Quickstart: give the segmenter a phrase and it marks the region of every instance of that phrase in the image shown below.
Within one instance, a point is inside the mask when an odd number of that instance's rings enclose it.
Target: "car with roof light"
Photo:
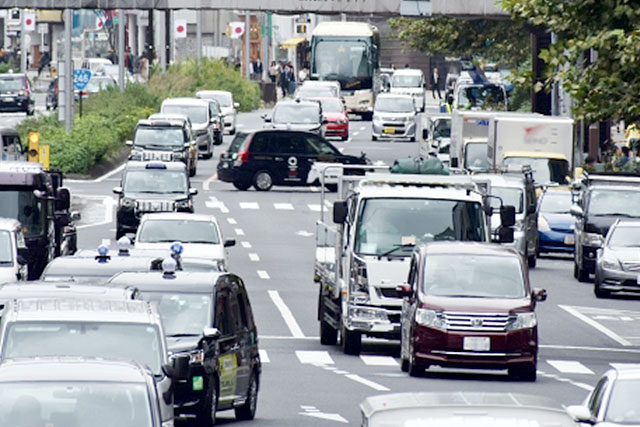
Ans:
[[[277,102],[271,114],[262,114],[265,129],[304,131],[311,132],[321,136],[325,136],[325,126],[329,121],[323,117],[323,111],[320,102],[316,101],[298,99],[294,100],[285,99]]]
[[[429,366],[499,369],[507,369],[510,376],[527,381],[535,381],[537,373],[538,335],[535,308],[537,302],[546,300],[546,290],[531,288],[527,269],[523,259],[515,249],[487,243],[455,242],[433,242],[416,247],[411,259],[407,283],[399,286],[398,291],[404,298],[401,317],[401,368],[412,376],[422,376]]]
[[[245,284],[241,278],[234,274],[226,272],[217,273],[177,271],[175,261],[170,258],[163,262],[164,271],[143,273],[121,273],[110,280],[111,284],[127,284],[139,288],[142,298],[157,306],[164,326],[169,352],[173,355],[186,355],[190,358],[189,377],[185,383],[177,383],[174,389],[174,402],[177,413],[195,415],[199,426],[210,426],[215,424],[217,410],[234,409],[238,420],[249,420],[255,417],[261,371],[261,363],[258,348],[258,334]]]
[[[409,95],[405,95],[386,93],[378,95],[374,105],[372,123],[372,141],[385,138],[407,138],[412,142],[416,140],[416,125],[417,116],[413,98]]]
[[[636,367],[619,367],[609,370],[601,377],[582,405],[568,406],[566,411],[581,425],[588,425],[606,427],[625,426],[629,427],[640,426],[640,411],[637,398],[640,391],[640,369]]]
[[[410,96],[414,99],[415,108],[419,111],[424,112],[426,104],[426,86],[424,74],[421,69],[414,69],[406,68],[393,71],[390,81],[390,92],[396,94],[405,94]]]
[[[188,376],[188,357],[183,355],[173,355],[169,358],[161,319],[155,306],[146,301],[135,300],[123,301],[88,298],[67,298],[41,299],[35,298],[11,300],[5,306],[0,324],[0,356],[2,360],[30,357],[94,357],[132,360],[145,366],[156,377],[163,424],[173,419],[173,396],[171,390]]]
[[[214,90],[204,90],[196,92],[196,97],[202,99],[212,99],[217,101],[220,106],[224,121],[224,129],[229,131],[229,135],[234,135],[236,131],[237,108],[241,107],[239,103],[234,101],[233,95],[230,91]]]
[[[547,187],[542,193],[539,199],[538,216],[538,222],[539,244],[538,249],[539,253],[572,253],[574,249],[575,241],[574,231],[575,219],[570,212],[573,201],[572,192],[565,187]]]
[[[343,142],[349,139],[349,119],[348,115],[350,110],[346,109],[343,102],[338,98],[333,98],[312,98],[312,100],[318,101],[321,103],[323,115],[327,122],[325,132],[325,137],[339,137]]]
[[[269,191],[273,185],[306,186],[320,183],[323,168],[335,164],[349,164],[362,165],[371,163],[364,154],[359,157],[343,154],[333,145],[317,134],[302,131],[266,129],[237,133],[226,152],[221,154],[217,169],[218,177],[221,181],[231,183],[239,190],[246,190],[252,185],[259,191]]]
[[[28,250],[20,222],[14,219],[8,218],[0,218],[0,283],[6,283],[13,282],[17,280],[27,280],[28,274],[28,268],[27,264]]]
[[[18,73],[5,73],[0,75],[0,112],[25,112],[28,116],[35,114],[35,97],[33,91],[32,85],[26,74]]]
[[[190,177],[194,177],[197,171],[198,148],[193,135],[190,122],[186,116],[176,115],[165,115],[159,119],[157,115],[153,115],[157,117],[139,120],[136,126],[133,139],[126,142],[132,149],[128,160],[141,161],[179,161],[185,164]]]
[[[118,195],[118,202],[116,216],[116,240],[128,233],[135,233],[142,215],[151,212],[193,212],[193,197],[198,193],[197,189],[190,186],[190,181],[184,164],[180,162],[146,162],[128,161],[125,166],[122,176],[120,186],[114,188],[113,192]]]
[[[392,393],[368,397],[361,403],[362,427],[385,427],[390,426],[407,427],[421,425],[436,425],[440,427],[457,427],[465,425],[472,425],[476,427],[485,427],[527,425],[534,425],[540,427],[573,427],[578,426],[562,407],[550,397],[516,393],[474,392],[408,392],[406,393]]]
[[[597,251],[597,258],[595,271],[594,290],[595,295],[600,298],[609,296],[613,293],[623,292],[640,293],[640,220],[622,220],[618,219],[609,229],[602,245]]]
[[[115,425],[123,427],[173,427],[173,416],[163,417],[161,410],[162,396],[157,387],[157,380],[147,368],[139,363],[123,360],[111,360],[94,357],[45,357],[41,358],[18,358],[3,361],[0,365],[0,393],[3,403],[0,407],[0,423],[4,426],[93,426],[98,427]]]
[[[185,213],[151,213],[142,216],[134,242],[134,248],[139,249],[165,249],[174,242],[181,242],[181,256],[192,258],[200,258],[209,259],[217,262],[220,270],[226,270],[228,261],[227,247],[235,246],[235,239],[224,240],[218,222],[214,216],[208,215]]]
[[[168,98],[163,101],[161,107],[161,113],[166,114],[181,114],[189,117],[196,140],[199,151],[199,156],[203,158],[208,159],[213,156],[213,145],[222,141],[220,117],[213,103],[203,99],[183,97],[184,98]]]

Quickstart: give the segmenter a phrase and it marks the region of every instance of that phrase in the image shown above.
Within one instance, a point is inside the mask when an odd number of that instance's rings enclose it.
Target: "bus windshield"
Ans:
[[[333,38],[319,37],[313,45],[311,78],[322,80],[335,80],[339,81],[343,90],[351,90],[371,88],[374,69],[374,62],[371,43],[363,39]]]

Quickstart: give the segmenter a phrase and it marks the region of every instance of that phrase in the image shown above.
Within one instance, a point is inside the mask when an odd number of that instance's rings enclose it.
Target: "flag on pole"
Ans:
[[[186,38],[187,36],[187,21],[183,19],[179,19],[174,21],[174,37],[175,39],[182,38]]]
[[[24,12],[24,25],[25,31],[29,32],[37,30],[36,29],[36,16],[34,12]]]
[[[235,22],[230,22],[229,27],[229,31],[228,36],[231,38],[240,38],[244,33],[245,27],[245,23],[240,21],[233,21]]]
[[[97,16],[96,23],[95,31],[100,31],[104,28],[105,20],[102,16]]]

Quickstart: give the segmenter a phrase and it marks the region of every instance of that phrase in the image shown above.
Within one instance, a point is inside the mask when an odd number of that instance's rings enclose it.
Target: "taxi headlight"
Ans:
[[[603,237],[599,234],[595,233],[583,233],[582,238],[582,242],[584,246],[595,247],[600,247],[604,241]]]
[[[124,208],[131,208],[135,206],[135,201],[132,199],[126,198],[122,198],[120,201],[120,206]]]
[[[537,324],[537,320],[536,316],[534,312],[528,312],[526,313],[517,313],[515,319],[511,322],[507,324],[506,330],[509,331],[531,328],[535,327]]]
[[[192,206],[192,202],[190,199],[186,199],[184,200],[180,200],[176,202],[176,207],[179,209],[190,209]]]
[[[446,329],[446,325],[439,313],[433,310],[428,309],[418,308],[416,311],[415,317],[416,323],[422,326],[438,329]]]

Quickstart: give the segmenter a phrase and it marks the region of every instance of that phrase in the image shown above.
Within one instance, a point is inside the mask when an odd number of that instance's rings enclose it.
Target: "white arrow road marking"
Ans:
[[[632,346],[632,343],[617,334],[591,318],[581,313],[573,307],[562,305],[557,306],[561,308],[582,321],[593,327],[615,341],[624,346]]]
[[[334,364],[333,360],[327,351],[296,351],[296,355],[302,364],[323,365],[327,365]]]
[[[216,197],[211,196],[208,201],[204,202],[207,207],[207,208],[214,209],[219,209],[223,213],[229,213],[229,210],[222,201],[218,201]]]
[[[331,414],[327,413],[317,412],[313,411],[315,412],[300,412],[299,414],[301,415],[318,418],[337,422],[342,423],[349,423],[347,420],[338,414]]]
[[[296,235],[298,235],[304,237],[308,237],[313,236],[313,233],[309,232],[305,230],[301,230],[297,232],[296,231]]]
[[[360,358],[366,365],[371,366],[398,366],[398,362],[392,357],[388,356],[369,356],[361,355]]]
[[[267,291],[273,302],[279,310],[293,337],[300,338],[304,338],[304,335],[299,325],[295,319],[292,313],[279,295],[278,291],[272,290]]]
[[[381,391],[389,391],[390,389],[384,386],[354,374],[344,376],[347,378],[360,383],[374,389],[374,390]]]

